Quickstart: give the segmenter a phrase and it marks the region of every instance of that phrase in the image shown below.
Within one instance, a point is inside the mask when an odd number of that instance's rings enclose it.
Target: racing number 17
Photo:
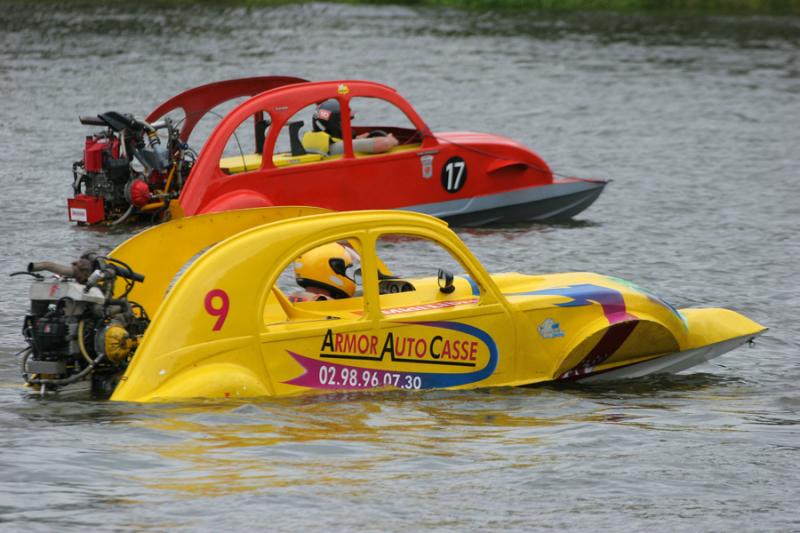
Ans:
[[[451,162],[446,165],[446,171],[448,175],[447,180],[447,190],[458,190],[463,173],[465,162],[463,161],[457,161],[455,162]]]
[[[442,169],[441,178],[441,186],[449,193],[456,193],[464,187],[467,177],[467,170],[466,161],[460,157],[456,156],[448,159]]]

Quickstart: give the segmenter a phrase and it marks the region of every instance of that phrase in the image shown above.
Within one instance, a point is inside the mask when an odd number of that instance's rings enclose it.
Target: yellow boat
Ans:
[[[562,380],[601,381],[681,371],[720,355],[762,334],[766,328],[742,315],[726,309],[676,309],[662,299],[624,280],[594,273],[531,275],[512,273],[490,275],[446,223],[427,215],[394,211],[327,212],[318,208],[282,207],[208,214],[182,219],[148,229],[119,246],[107,259],[120,265],[134,265],[145,281],[127,289],[126,298],[139,303],[138,317],[152,317],[143,334],[116,329],[116,335],[94,338],[95,353],[83,348],[64,372],[84,372],[92,359],[105,357],[94,369],[116,365],[111,400],[145,402],[193,398],[273,397],[333,391],[392,388],[415,389],[520,386]],[[298,257],[329,243],[341,243],[359,263],[358,291],[350,298],[294,302],[286,282]],[[24,372],[29,383],[47,388],[48,380],[65,378],[39,364],[33,341]],[[413,257],[418,275],[400,278],[387,257],[396,257],[398,249]],[[432,253],[409,254],[409,250],[439,250],[455,264],[453,271],[423,264]],[[65,278],[57,283],[77,283]]]

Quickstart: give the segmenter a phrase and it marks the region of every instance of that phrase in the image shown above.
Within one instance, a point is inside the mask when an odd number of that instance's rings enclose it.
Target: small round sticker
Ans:
[[[449,193],[455,193],[462,189],[467,180],[467,169],[466,162],[460,157],[456,156],[448,159],[442,168],[441,177],[441,183],[443,188]]]

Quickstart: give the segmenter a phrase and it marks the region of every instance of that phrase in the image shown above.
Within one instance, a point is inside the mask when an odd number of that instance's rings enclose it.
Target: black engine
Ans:
[[[93,395],[104,398],[110,396],[125,370],[149,324],[149,319],[144,309],[127,298],[135,283],[145,279],[123,263],[113,259],[86,254],[69,267],[49,262],[29,263],[27,271],[11,275],[27,274],[34,277],[30,292],[31,310],[24,320],[23,333],[28,346],[23,352],[22,371],[26,383],[44,393],[63,389],[81,382],[89,382]],[[115,284],[120,277],[125,281],[125,288],[115,298]],[[39,271],[48,271],[57,275],[46,280]]]

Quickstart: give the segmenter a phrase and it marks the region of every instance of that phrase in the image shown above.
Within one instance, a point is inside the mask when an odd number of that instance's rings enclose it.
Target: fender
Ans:
[[[646,359],[655,356],[680,350],[680,341],[668,326],[648,315],[642,315],[611,324],[604,318],[597,318],[582,328],[579,334],[566,351],[567,355],[553,368],[553,379],[560,379],[576,377],[589,372],[598,367],[607,365],[614,366],[614,362],[620,359],[629,359],[634,354]],[[638,342],[633,343],[628,338],[635,338]],[[637,329],[637,335],[632,337],[633,330]]]
[[[234,363],[220,362],[196,367],[179,373],[166,383],[156,388],[149,394],[136,399],[136,401],[152,401],[161,398],[177,399],[206,398],[242,398],[268,396],[270,392],[263,380],[246,367]]]
[[[272,207],[274,205],[267,197],[260,193],[249,189],[235,191],[225,194],[214,200],[204,207],[198,214],[202,214],[241,209],[268,207]]]
[[[499,175],[501,176],[525,171],[529,168],[534,168],[530,164],[520,161],[498,159],[491,162],[487,167],[487,173],[493,175]]]

